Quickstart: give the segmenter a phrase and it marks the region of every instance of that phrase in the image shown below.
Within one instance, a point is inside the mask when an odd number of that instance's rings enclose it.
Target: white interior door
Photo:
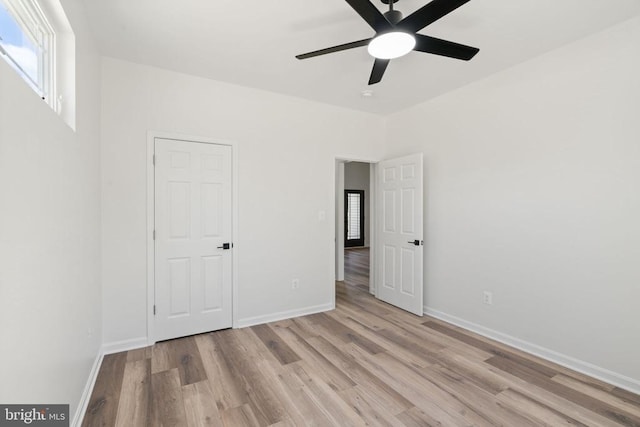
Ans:
[[[155,296],[154,339],[158,341],[231,327],[232,319],[232,147],[221,145],[155,138]]]
[[[419,316],[423,315],[423,158],[422,153],[379,162],[376,171],[377,235],[376,239],[377,297],[382,300]]]

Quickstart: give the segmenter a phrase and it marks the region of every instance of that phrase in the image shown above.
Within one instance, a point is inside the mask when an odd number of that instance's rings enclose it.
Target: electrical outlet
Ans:
[[[292,289],[295,290],[299,288],[299,287],[300,282],[299,279],[293,279],[292,282]]]
[[[488,305],[492,305],[492,293],[488,291],[484,291],[483,294],[483,303]]]

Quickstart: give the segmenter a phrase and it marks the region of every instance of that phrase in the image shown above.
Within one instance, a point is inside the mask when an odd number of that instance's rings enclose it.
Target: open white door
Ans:
[[[155,306],[154,339],[158,341],[232,327],[232,150],[230,146],[155,138]]]
[[[376,265],[377,297],[382,300],[419,316],[423,315],[423,157],[421,153],[404,157],[382,161],[377,164],[376,175],[376,208],[377,222]]]

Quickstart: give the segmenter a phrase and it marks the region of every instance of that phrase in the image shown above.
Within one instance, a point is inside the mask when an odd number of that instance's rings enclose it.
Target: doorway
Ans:
[[[423,208],[424,192],[423,153],[416,153],[400,157],[387,159],[374,163],[343,160],[336,159],[336,275],[336,281],[345,281],[345,255],[350,249],[345,245],[349,231],[349,199],[343,196],[345,189],[359,189],[350,180],[350,171],[352,167],[365,169],[365,178],[360,180],[369,183],[369,191],[364,192],[364,198],[369,200],[365,207],[370,206],[369,215],[365,214],[364,221],[369,216],[369,242],[365,232],[363,248],[369,247],[369,292],[379,299],[419,316],[423,315],[423,265],[424,261],[423,242]]]
[[[375,239],[374,230],[374,198],[373,190],[375,184],[372,180],[374,163],[365,161],[347,160],[337,160],[336,169],[336,281],[345,281],[346,277],[355,278],[359,288],[366,289],[369,293],[374,294],[371,258],[373,254],[372,243]]]

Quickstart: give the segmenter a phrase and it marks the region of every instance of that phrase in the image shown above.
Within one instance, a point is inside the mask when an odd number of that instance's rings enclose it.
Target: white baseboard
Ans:
[[[103,344],[102,348],[102,352],[104,355],[122,352],[125,351],[133,350],[149,346],[147,337],[142,337],[126,340]]]
[[[237,328],[242,328],[286,319],[323,312],[333,310],[336,306],[331,303],[282,312],[274,313],[266,315],[247,318],[239,319],[234,327]]]
[[[88,378],[83,392],[71,424],[72,427],[80,427],[87,409],[91,396],[104,355],[100,350],[95,359]]]
[[[510,346],[547,360],[562,366],[598,379],[610,384],[640,395],[640,381],[600,367],[584,361],[557,352],[503,333],[457,317],[439,311],[425,306],[423,313],[433,317]]]

